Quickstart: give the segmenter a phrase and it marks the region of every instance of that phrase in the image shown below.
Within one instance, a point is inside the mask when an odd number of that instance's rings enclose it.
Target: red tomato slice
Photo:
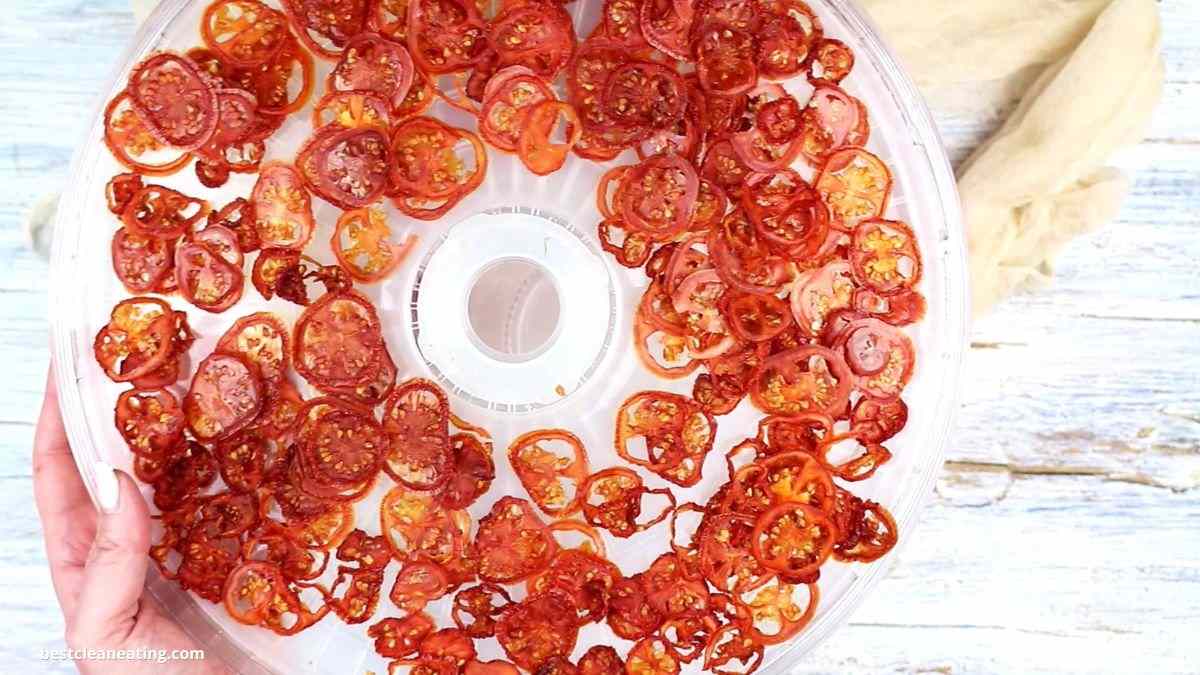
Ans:
[[[262,167],[251,196],[255,211],[255,228],[263,248],[303,249],[311,238],[315,225],[313,218],[311,201],[300,173],[287,164],[273,163]]]
[[[131,104],[149,131],[161,143],[185,151],[202,147],[217,129],[218,112],[216,91],[203,75],[195,63],[185,57],[165,51],[154,55],[139,64],[130,75],[127,90]]]
[[[254,367],[241,357],[230,354],[214,353],[201,362],[193,379],[183,403],[189,429],[198,440],[210,441],[228,437],[245,427],[252,422],[262,408],[263,398],[262,382]]]

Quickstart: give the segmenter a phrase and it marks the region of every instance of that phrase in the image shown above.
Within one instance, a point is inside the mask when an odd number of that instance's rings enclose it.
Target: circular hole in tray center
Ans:
[[[477,338],[499,359],[511,362],[527,361],[542,352],[554,338],[558,327],[561,309],[559,293],[551,273],[538,263],[523,258],[509,258],[494,262],[483,269],[470,289],[467,306],[468,321]]]

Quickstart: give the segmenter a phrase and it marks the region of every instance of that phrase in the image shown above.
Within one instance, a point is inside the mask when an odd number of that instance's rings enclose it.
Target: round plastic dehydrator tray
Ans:
[[[622,464],[613,450],[613,420],[623,399],[645,389],[691,393],[691,380],[663,382],[641,367],[630,338],[634,310],[647,281],[641,270],[625,270],[599,251],[594,193],[599,177],[612,165],[629,162],[629,155],[603,165],[571,157],[562,170],[548,177],[532,176],[515,157],[491,150],[485,183],[438,222],[417,222],[386,206],[393,232],[415,232],[420,243],[394,275],[382,283],[360,287],[378,306],[387,343],[403,377],[430,377],[444,386],[456,414],[492,432],[498,473],[490,492],[469,509],[478,520],[500,495],[525,493],[501,453],[516,436],[535,429],[567,427],[585,442],[593,469]],[[886,217],[910,222],[918,237],[926,267],[920,289],[928,299],[928,317],[908,330],[918,349],[917,368],[904,397],[911,410],[908,427],[888,444],[896,456],[871,479],[854,486],[855,493],[890,508],[899,526],[901,546],[909,540],[940,468],[957,396],[960,363],[965,341],[967,284],[963,235],[953,175],[929,113],[913,85],[863,13],[848,1],[808,0],[830,35],[848,43],[858,60],[843,88],[868,105],[873,131],[868,148],[890,165],[896,181]],[[122,169],[103,145],[102,107],[123,85],[132,67],[150,52],[163,49],[185,50],[200,43],[198,27],[205,0],[165,0],[138,34],[106,91],[77,155],[59,208],[52,265],[51,316],[56,377],[68,436],[85,483],[95,493],[94,465],[99,459],[129,471],[131,457],[113,424],[113,405],[123,387],[108,380],[93,359],[92,341],[115,303],[128,295],[110,269],[109,242],[117,223],[105,207],[105,183]],[[205,649],[242,673],[307,673],[386,672],[386,663],[374,653],[364,627],[327,619],[291,639],[232,621],[221,607],[193,597],[152,573],[148,589]],[[810,625],[791,642],[768,649],[760,673],[784,673],[845,620],[888,568],[896,552],[870,565],[829,563],[822,569],[819,607]],[[725,476],[722,452],[754,432],[758,414],[746,403],[718,422],[718,436],[699,486],[675,490],[679,502],[706,501]],[[198,339],[191,351],[193,365],[238,316],[268,309],[290,323],[300,308],[280,300],[265,301],[252,291],[228,314],[207,314],[171,297],[187,313]],[[628,574],[644,568],[666,547],[659,527],[624,540],[606,536],[609,557]],[[236,175],[219,191],[204,191],[189,170],[158,182],[219,205],[249,193],[256,176]],[[307,110],[292,116],[268,145],[268,159],[290,159],[311,130]],[[327,243],[338,209],[313,199],[318,229],[309,253],[321,261],[333,259]],[[379,500],[388,485],[386,480],[356,506],[357,526],[377,533]],[[600,0],[578,0],[566,6],[582,36],[598,22]],[[600,623],[583,628],[574,657],[598,642],[628,647]],[[470,115],[439,102],[427,113],[473,130]],[[494,639],[478,642],[481,660],[504,657]],[[439,625],[450,625],[447,598],[429,607]],[[375,617],[398,615],[384,595]],[[318,60],[317,84],[331,65]],[[383,588],[389,589],[397,567],[391,566]]]

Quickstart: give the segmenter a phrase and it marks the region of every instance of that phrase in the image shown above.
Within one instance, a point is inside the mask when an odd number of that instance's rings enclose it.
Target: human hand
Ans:
[[[55,384],[50,377],[34,439],[33,474],[35,495],[54,587],[66,624],[66,643],[70,649],[145,650],[150,658],[140,661],[75,660],[78,668],[84,674],[133,673],[186,673],[190,675],[229,672],[215,657],[198,660],[169,660],[159,664],[154,655],[181,650],[198,650],[199,646],[144,593],[150,541],[150,512],[131,476],[103,465],[98,472],[98,497],[103,511],[96,512],[74,463],[61,418]]]

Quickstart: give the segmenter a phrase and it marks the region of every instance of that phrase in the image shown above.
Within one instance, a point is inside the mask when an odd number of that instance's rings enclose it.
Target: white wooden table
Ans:
[[[936,672],[941,673],[1179,673],[1200,671],[1200,3],[1196,0],[1160,0],[1166,28],[1167,92],[1149,139],[1123,160],[1137,172],[1135,191],[1119,222],[1069,247],[1052,288],[1013,300],[976,326],[967,365],[968,386],[943,478],[913,542],[893,561],[891,574],[843,630],[795,668],[804,673]],[[38,649],[61,644],[62,622],[49,582],[32,497],[29,450],[47,366],[46,265],[24,248],[19,224],[35,197],[59,186],[102,83],[134,30],[127,0],[18,0],[4,3],[0,32],[0,359],[4,385],[0,392],[0,672],[69,671],[70,665],[39,663]],[[940,123],[956,162],[1000,121],[941,116]]]

